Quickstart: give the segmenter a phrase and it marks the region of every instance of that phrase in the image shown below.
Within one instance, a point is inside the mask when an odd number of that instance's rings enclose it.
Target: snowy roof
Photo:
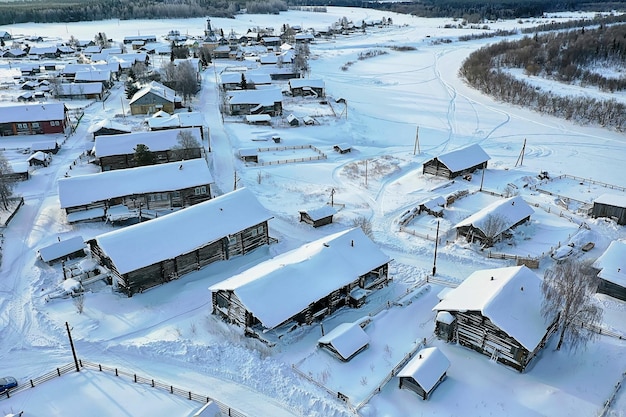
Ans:
[[[220,75],[220,80],[222,84],[237,84],[241,82],[242,78],[242,74],[248,83],[259,84],[271,84],[271,79],[270,75],[266,73],[250,72],[240,73],[242,72],[225,72]]]
[[[319,345],[331,345],[336,352],[344,359],[348,359],[369,343],[370,339],[368,335],[358,323],[342,323],[336,327],[330,332],[318,340]]]
[[[271,219],[271,215],[258,201],[252,192],[244,187],[235,191],[152,220],[140,223],[97,236],[95,240],[103,251],[111,260],[120,274],[124,274],[166,259],[172,259],[182,254],[189,253],[210,243]]]
[[[49,155],[41,151],[37,151],[27,158],[27,161],[35,160],[42,161],[46,161],[51,159]]]
[[[502,268],[481,270],[474,272],[457,287],[448,293],[432,310],[439,311],[479,311],[484,316],[490,319],[492,323],[523,345],[527,350],[532,351],[537,347],[546,333],[548,324],[541,314],[541,306],[543,298],[541,287],[541,279],[526,266],[515,266]]]
[[[113,121],[110,119],[105,119],[101,121],[91,125],[88,129],[88,133],[93,133],[98,131],[103,128],[120,131],[131,133],[131,128],[123,124]]]
[[[327,205],[313,209],[305,210],[300,210],[300,213],[305,213],[314,221],[322,219],[333,215],[337,213],[337,209],[335,207]]]
[[[242,157],[246,157],[257,156],[259,152],[258,148],[240,148],[238,151],[239,155]]]
[[[92,174],[63,178],[59,179],[58,183],[59,197],[61,208],[81,206],[117,197],[158,192],[174,191],[213,183],[213,179],[205,160],[199,158],[186,161],[152,165],[126,169],[108,171]]]
[[[280,89],[276,88],[267,88],[269,89],[253,90],[247,90],[231,91],[227,93],[231,96],[229,102],[231,105],[236,104],[257,104],[271,106],[278,102],[282,102],[282,94]]]
[[[89,71],[77,71],[75,74],[75,81],[109,81],[111,78],[111,70],[91,70]]]
[[[468,217],[454,226],[456,228],[470,225],[484,232],[489,228],[497,226],[502,230],[494,231],[489,231],[490,235],[496,236],[507,230],[520,221],[534,213],[534,210],[525,202],[521,196],[516,196],[505,199],[499,200]]]
[[[316,88],[324,88],[325,84],[324,85],[324,80],[320,79],[308,79],[298,78],[294,78],[289,80],[289,84],[291,88],[313,87]]]
[[[168,101],[173,102],[181,101],[181,97],[177,96],[174,90],[162,84],[155,81],[152,81],[151,83],[141,89],[137,92],[135,94],[130,101],[129,104],[132,104],[139,99],[149,93],[152,93]]]
[[[594,203],[602,204],[617,207],[626,208],[626,195],[612,194],[606,193],[601,195],[594,200]]]
[[[254,114],[252,115],[246,115],[245,120],[246,118],[246,122],[250,123],[257,122],[270,122],[271,120],[271,116],[267,114]]]
[[[478,144],[474,144],[467,147],[455,150],[438,156],[437,159],[453,172],[455,172],[475,166],[488,161],[490,158],[482,148]]]
[[[420,205],[422,205],[428,209],[432,211],[442,209],[444,205],[445,207],[446,201],[442,196],[439,196],[432,198],[421,203]]]
[[[64,83],[58,85],[58,95],[73,95],[96,94],[101,94],[103,89],[102,83],[98,82],[92,82],[88,83]]]
[[[166,114],[162,117],[151,117],[147,119],[148,126],[152,129],[157,129],[177,127],[202,127],[206,125],[206,122],[202,113],[198,112],[189,112],[177,113],[170,116],[170,115],[164,112]]]
[[[277,64],[278,60],[278,56],[272,53],[268,54],[267,54],[259,56],[259,62],[262,64]]]
[[[76,236],[69,239],[61,240],[50,245],[39,249],[39,255],[44,262],[49,262],[71,254],[85,248],[84,239],[80,236]]]
[[[127,134],[106,135],[96,136],[94,147],[94,152],[97,158],[116,155],[125,155],[134,153],[134,148],[139,144],[144,144],[152,151],[163,151],[172,149],[178,145],[178,133],[186,131],[190,132],[196,140],[200,143],[201,139],[198,128],[188,128],[186,129],[174,129],[155,131],[134,132]]]
[[[412,378],[428,393],[437,383],[442,376],[446,373],[450,366],[450,362],[446,356],[436,347],[429,347],[421,350],[398,372],[397,377],[408,377]]]
[[[232,290],[246,308],[268,329],[279,325],[330,293],[353,282],[360,276],[389,262],[390,258],[379,249],[377,245],[366,236],[360,228],[353,228],[322,238],[270,259],[226,280],[212,286],[210,291]]]
[[[54,150],[58,148],[58,143],[54,140],[50,140],[46,141],[40,141],[33,143],[32,143],[30,148],[32,152],[41,151],[49,151]]]
[[[65,117],[65,105],[62,103],[44,103],[40,104],[28,104],[4,106],[0,106],[0,123],[21,122],[32,122],[56,120],[63,120]]]
[[[606,281],[608,281],[623,287],[626,287],[626,242],[622,241],[612,241],[606,251],[594,262],[593,266],[600,270],[598,277]]]
[[[206,404],[201,407],[198,411],[194,413],[192,417],[222,417],[222,413],[219,407],[216,403],[212,401],[208,401]]]
[[[28,162],[24,161],[9,161],[10,165],[12,169],[13,173],[27,173],[29,169],[28,166],[29,168]]]

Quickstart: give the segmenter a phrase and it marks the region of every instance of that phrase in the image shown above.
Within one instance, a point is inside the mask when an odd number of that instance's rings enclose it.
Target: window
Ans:
[[[40,127],[39,122],[32,122],[32,128],[35,129],[39,129]]]
[[[60,121],[50,121],[50,125],[54,127],[55,126],[60,126]]]
[[[206,186],[202,186],[200,187],[196,187],[195,190],[195,195],[205,195],[207,192],[207,188]]]
[[[24,130],[28,129],[28,124],[26,123],[17,123],[17,129],[24,129]]]

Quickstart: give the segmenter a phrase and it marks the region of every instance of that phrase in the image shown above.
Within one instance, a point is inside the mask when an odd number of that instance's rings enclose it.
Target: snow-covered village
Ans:
[[[63,23],[16,23],[0,29],[0,416],[309,416],[313,417],[494,416],[624,416],[626,396],[621,386],[626,376],[626,142],[623,115],[594,117],[575,112],[596,107],[624,109],[624,90],[552,79],[530,65],[518,69],[501,57],[499,72],[552,97],[517,102],[491,94],[470,66],[473,56],[500,42],[538,43],[555,28],[601,39],[604,30],[618,30],[617,13],[561,12],[536,18],[486,21],[476,26],[455,18],[426,18],[367,8],[304,7],[274,14],[238,13],[234,19],[205,16],[187,19],[113,20]],[[597,58],[584,69],[619,84],[626,70],[623,61]],[[564,109],[565,100],[578,103],[578,110]]]

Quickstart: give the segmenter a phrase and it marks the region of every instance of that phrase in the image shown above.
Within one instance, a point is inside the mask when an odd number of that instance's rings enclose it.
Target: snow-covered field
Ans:
[[[240,15],[235,19],[211,19],[213,27],[244,34],[250,27],[276,27],[284,23],[320,29],[345,17],[355,22],[392,17],[394,25],[317,42],[311,46],[311,78],[323,78],[335,115],[328,106],[308,100],[286,99],[284,115],[314,116],[319,125],[291,127],[277,118],[271,127],[250,126],[219,114],[215,74],[234,62],[219,61],[203,73],[203,88],[190,106],[205,113],[211,132],[210,164],[218,195],[246,186],[273,215],[269,234],[279,242],[242,257],[215,264],[129,299],[100,285],[87,294],[82,315],[70,299],[45,300],[62,282],[60,266],[49,267],[37,259],[37,250],[58,240],[78,235],[87,240],[114,227],[105,223],[68,224],[59,206],[56,182],[62,176],[96,172],[97,168],[78,156],[91,145],[88,126],[108,117],[140,130],[143,117],[114,117],[129,109],[121,85],[115,87],[106,102],[88,106],[76,133],[69,137],[49,167],[35,169],[30,180],[17,186],[26,203],[3,232],[0,295],[0,374],[14,375],[21,384],[72,361],[64,323],[70,323],[78,356],[217,399],[249,416],[353,416],[355,407],[362,416],[452,415],[457,416],[586,416],[598,414],[626,369],[625,341],[604,336],[581,352],[556,351],[551,343],[523,375],[472,351],[433,339],[434,305],[443,286],[424,282],[433,267],[434,242],[399,230],[399,216],[429,198],[466,190],[470,194],[449,207],[440,223],[446,242],[437,249],[437,278],[457,284],[476,270],[512,265],[510,261],[486,258],[486,254],[445,232],[457,222],[495,200],[478,188],[502,194],[512,183],[535,210],[530,224],[519,229],[509,243],[499,243],[492,251],[540,258],[539,274],[554,263],[548,253],[560,244],[595,242],[594,250],[576,255],[596,259],[613,240],[626,238],[624,227],[602,219],[595,220],[579,214],[578,208],[604,192],[623,193],[605,188],[600,182],[625,188],[626,136],[594,126],[583,126],[496,102],[472,90],[456,76],[462,61],[470,52],[495,39],[434,44],[436,38],[449,38],[478,31],[467,29],[444,29],[450,19],[424,19],[366,9],[329,8],[327,13],[287,12],[277,16]],[[371,340],[370,347],[346,364],[315,347],[322,330],[319,323],[282,334],[272,349],[212,316],[209,287],[266,259],[351,226],[359,216],[371,221],[375,241],[391,258],[392,284],[373,295],[362,309],[342,309],[322,322],[325,330],[372,315],[372,321],[365,329]],[[170,394],[90,371],[59,378],[0,401],[0,413],[24,411],[24,416],[98,415],[191,415],[194,407]],[[172,29],[200,37],[205,18],[183,20],[119,21],[40,25],[24,24],[1,27],[14,35],[38,35],[58,39],[90,39],[99,31],[117,40],[139,33],[162,36]],[[447,378],[427,402],[399,387],[396,378],[377,389],[396,364],[422,341],[442,349],[452,363]],[[491,158],[484,176],[452,182],[422,175],[422,163],[439,154],[478,142]],[[328,157],[322,160],[262,166],[242,163],[236,156],[239,148],[279,146],[266,138],[281,136],[281,145],[312,145]],[[605,308],[604,327],[617,333],[626,334],[626,304],[602,295],[595,300]],[[319,208],[331,200],[340,208],[332,224],[316,229],[299,222],[298,210]],[[19,151],[42,137],[0,137],[0,146],[11,161],[26,157]],[[307,158],[318,154],[310,149],[261,152],[261,161]],[[406,229],[433,236],[438,222],[434,217],[419,215]],[[552,178],[567,174],[584,180],[558,179],[539,185],[536,176],[546,170]],[[542,22],[490,22],[491,29],[508,29]],[[609,412],[617,416],[626,408],[623,390]],[[352,146],[352,152],[341,155],[332,149],[339,142]],[[357,59],[360,53],[375,50],[388,52],[366,60]],[[350,398],[347,404],[335,398],[338,391]],[[401,52],[391,46],[409,46],[415,49]],[[524,140],[526,144],[523,163],[518,163]],[[8,101],[12,94],[2,89],[0,97]],[[579,13],[553,19],[581,18]],[[558,195],[571,199],[566,208]],[[540,193],[528,184],[556,194]]]

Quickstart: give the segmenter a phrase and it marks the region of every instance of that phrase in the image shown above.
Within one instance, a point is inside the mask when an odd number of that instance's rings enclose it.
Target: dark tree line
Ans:
[[[596,68],[621,62],[626,58],[626,24],[625,25],[603,26],[595,30],[578,30],[524,38],[520,40],[500,42],[481,49],[471,54],[460,69],[461,75],[475,88],[504,101],[533,108],[538,111],[582,123],[597,124],[620,131],[626,130],[626,106],[614,100],[597,100],[593,98],[565,96],[543,91],[512,75],[507,70],[511,68],[521,68],[529,75],[538,75],[561,82],[576,83],[583,85],[593,85],[608,91],[626,90],[626,83],[622,78],[604,76],[601,72],[591,71],[587,68]]]

